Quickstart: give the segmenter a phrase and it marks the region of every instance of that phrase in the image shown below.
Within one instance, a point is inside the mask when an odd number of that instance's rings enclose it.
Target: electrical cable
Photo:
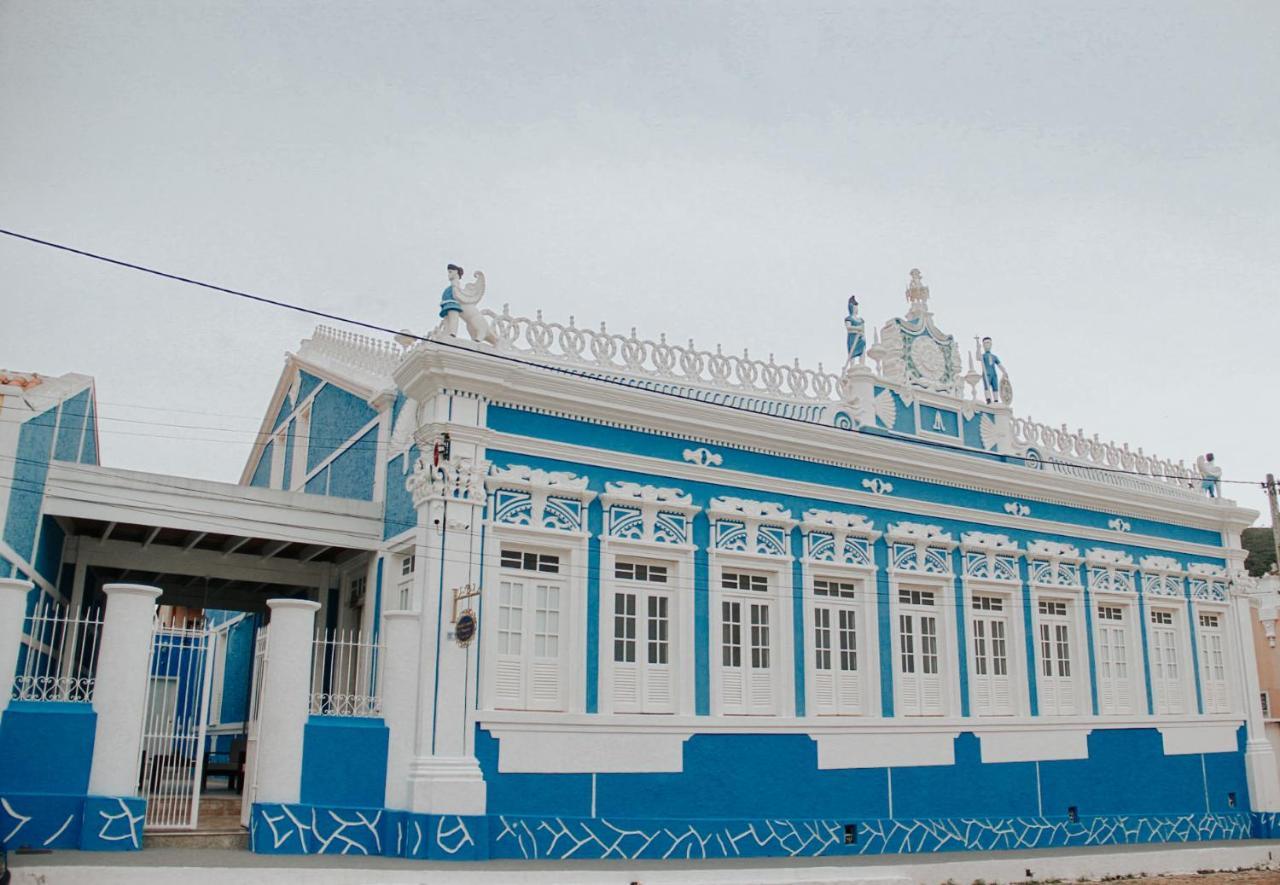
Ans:
[[[835,430],[881,436],[864,428],[839,428],[803,418],[757,412],[727,403],[699,399],[679,392],[651,387],[643,380],[613,377],[603,372],[588,372],[521,359],[513,355],[478,349],[311,308],[202,281],[9,230],[0,228],[0,234],[143,273],[272,306],[413,340],[433,346],[464,350],[471,353],[567,375],[645,391],[656,394],[749,413],[760,417],[777,419]],[[1023,456],[976,451],[933,440],[889,437],[904,442],[1002,461],[1018,461],[1040,465],[1049,463],[1077,469],[1195,483],[1195,477],[1176,474],[1161,474],[1095,465],[1077,465],[1070,462],[1039,459]],[[1217,481],[1253,485],[1263,485],[1258,481],[1221,479]]]

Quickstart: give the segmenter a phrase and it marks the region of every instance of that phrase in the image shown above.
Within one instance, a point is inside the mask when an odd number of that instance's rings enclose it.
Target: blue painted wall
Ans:
[[[0,717],[0,793],[25,793],[83,795],[87,792],[97,716],[88,703],[13,701]]]
[[[312,409],[307,458],[307,471],[314,470],[317,465],[339,448],[376,417],[376,412],[362,399],[331,384],[326,384],[315,396]]]
[[[375,464],[377,453],[378,427],[374,426],[332,461],[330,467],[329,492],[331,496],[364,500],[373,500]]]
[[[268,443],[263,447],[261,455],[250,480],[249,485],[255,487],[265,488],[270,486],[271,465],[273,456],[274,441]]]
[[[248,714],[250,682],[254,648],[254,617],[248,617],[233,626],[228,630],[226,661],[223,677],[223,691],[219,722],[245,722]]]
[[[384,511],[384,539],[393,537],[415,527],[417,523],[417,513],[413,504],[412,495],[405,487],[405,483],[412,471],[412,466],[419,456],[419,449],[415,445],[410,447],[409,451],[391,460],[388,464]]]
[[[73,462],[79,460],[89,403],[89,392],[87,388],[63,402],[54,456],[56,460]]]
[[[52,408],[27,421],[19,430],[14,476],[4,528],[4,539],[19,555],[31,560],[40,510],[54,437],[57,409]]]
[[[383,808],[385,793],[388,731],[381,718],[311,716],[305,726],[302,765],[301,802],[318,805],[375,808]]]

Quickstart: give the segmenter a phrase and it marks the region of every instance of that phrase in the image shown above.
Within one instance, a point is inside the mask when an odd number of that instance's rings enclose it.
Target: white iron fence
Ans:
[[[241,825],[248,827],[250,823],[252,805],[257,796],[257,760],[261,694],[267,666],[267,650],[269,625],[264,625],[257,628],[252,666],[251,689],[248,712],[243,797],[241,811]]]
[[[318,715],[373,717],[380,715],[380,698],[377,685],[377,662],[381,647],[356,630],[322,630],[317,632],[313,644],[311,714]]]
[[[24,645],[12,691],[12,698],[18,700],[92,702],[102,621],[102,610],[73,612],[67,607],[47,601],[26,617],[24,625]]]

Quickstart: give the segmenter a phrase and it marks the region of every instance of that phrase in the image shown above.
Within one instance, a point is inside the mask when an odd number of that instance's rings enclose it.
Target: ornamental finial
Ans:
[[[905,293],[909,306],[908,316],[914,316],[928,313],[929,287],[922,283],[921,273],[920,269],[911,269],[910,274],[910,281]]]

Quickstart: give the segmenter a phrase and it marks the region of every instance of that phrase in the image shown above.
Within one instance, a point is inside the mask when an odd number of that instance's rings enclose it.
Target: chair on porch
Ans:
[[[228,750],[224,752],[213,750],[206,753],[201,782],[201,792],[207,791],[207,781],[210,776],[224,776],[227,780],[227,788],[239,793],[243,792],[244,773],[247,745],[247,738],[243,735],[238,735],[232,741]]]

